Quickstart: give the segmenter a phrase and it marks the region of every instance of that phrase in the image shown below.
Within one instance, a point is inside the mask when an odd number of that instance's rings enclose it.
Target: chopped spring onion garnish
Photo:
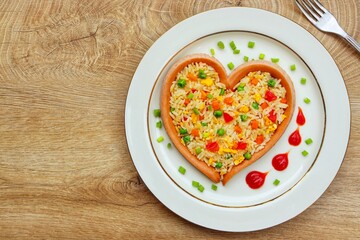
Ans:
[[[194,95],[193,93],[189,93],[187,96],[188,99],[193,99]]]
[[[275,87],[276,83],[277,82],[273,79],[270,79],[268,82],[268,86],[271,87]]]
[[[265,54],[261,53],[260,52],[259,59],[263,60],[265,58]]]
[[[240,50],[239,49],[235,49],[234,51],[233,49],[233,54],[240,54]]]
[[[255,42],[251,41],[249,41],[248,44],[248,48],[254,48],[255,44]]]
[[[215,191],[216,191],[218,187],[216,186],[218,185],[212,184],[211,189]]]
[[[290,67],[291,72],[292,71],[295,71],[296,69],[296,65],[294,64],[293,63]]]
[[[169,149],[172,147],[171,143],[168,143],[167,146],[168,150]]]
[[[208,126],[208,123],[204,122],[201,122],[201,125],[204,126]]]
[[[184,175],[186,173],[186,169],[182,166],[180,166],[178,170],[180,173]]]
[[[210,50],[211,55],[214,56],[215,55],[215,51],[212,47]]]
[[[280,180],[276,179],[275,179],[273,183],[276,187],[277,186],[280,184]]]
[[[225,89],[221,88],[220,91],[219,95],[221,95],[221,96],[225,94]]]
[[[257,110],[259,109],[259,104],[257,102],[253,102],[252,105],[253,108]]]
[[[313,140],[310,138],[309,138],[305,140],[305,142],[308,146],[309,145],[313,143]]]
[[[180,128],[179,131],[180,135],[184,135],[188,133],[187,129],[183,128]]]
[[[203,185],[199,184],[199,186],[197,187],[200,192],[203,192],[205,188],[204,187]]]
[[[156,127],[160,129],[162,128],[162,123],[163,122],[159,121],[157,122],[156,123]]]
[[[221,41],[220,40],[217,44],[220,49],[224,49],[225,47],[224,43]]]
[[[200,147],[197,147],[195,150],[195,151],[197,155],[201,153],[202,151]]]
[[[161,136],[157,138],[157,142],[160,143],[164,141],[164,137],[162,136]]]
[[[244,115],[240,115],[241,121],[244,122],[247,120],[248,117],[245,113]]]
[[[249,58],[248,56],[244,56],[243,60],[246,62],[248,62]]]
[[[212,94],[208,94],[207,97],[208,99],[212,99],[213,97],[213,95]]]
[[[187,144],[191,141],[191,139],[189,135],[185,136],[183,138],[184,143]]]
[[[161,116],[161,112],[160,109],[154,109],[153,113],[155,117],[160,117]]]
[[[309,154],[305,149],[303,152],[302,150],[302,155],[305,157]]]
[[[170,112],[172,113],[175,109],[176,108],[170,107]]]
[[[304,100],[305,103],[308,104],[312,101],[310,99],[306,97]]]
[[[221,128],[217,130],[217,135],[219,136],[223,136],[225,134],[225,130],[222,128]]]
[[[200,113],[198,109],[196,108],[194,108],[193,111],[196,115],[199,115]]]
[[[275,63],[279,62],[280,59],[278,58],[271,58],[271,60],[274,64]]]
[[[227,65],[230,70],[234,69],[234,64],[231,62],[227,64]]]
[[[203,69],[200,69],[198,73],[198,77],[202,79],[205,79],[206,77],[206,75]]]
[[[307,80],[306,78],[301,78],[300,82],[301,82],[302,85],[305,85]]]
[[[222,162],[216,162],[215,167],[216,168],[221,168],[222,166]]]
[[[200,183],[196,181],[192,181],[192,186],[197,188],[200,184],[198,184]]]
[[[235,45],[234,41],[231,41],[229,45],[230,45],[231,49],[234,50],[236,49],[236,45]]]

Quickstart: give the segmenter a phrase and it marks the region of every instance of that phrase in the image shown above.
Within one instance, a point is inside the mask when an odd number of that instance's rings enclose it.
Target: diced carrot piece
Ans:
[[[205,91],[201,90],[201,98],[202,100],[206,100],[207,99],[207,95]]]
[[[204,118],[204,116],[203,115],[199,115],[199,120],[203,120]]]
[[[242,128],[238,125],[235,125],[234,130],[236,133],[240,134],[242,132]]]
[[[187,76],[189,79],[189,80],[193,81],[197,81],[198,80],[197,76],[191,73],[188,73]]]
[[[191,135],[193,135],[195,137],[199,137],[200,135],[199,134],[199,130],[194,128],[193,130],[192,128]]]
[[[185,106],[186,106],[190,103],[190,99],[186,98],[184,102]]]
[[[258,135],[255,141],[258,145],[259,144],[263,143],[264,139],[264,136],[262,135]]]
[[[285,104],[286,102],[287,104],[287,99],[286,98],[282,98],[280,101],[280,102]]]
[[[252,120],[251,123],[251,128],[254,129],[258,129],[259,125],[258,121],[256,120]]]
[[[259,80],[256,78],[252,78],[250,82],[251,84],[256,85],[258,84]]]
[[[228,105],[232,105],[232,104],[234,100],[232,97],[228,97],[224,98],[224,103]]]
[[[265,109],[269,106],[267,102],[265,102],[261,104],[261,108],[264,109]]]
[[[219,110],[220,108],[220,101],[216,100],[213,100],[212,103],[213,110]]]

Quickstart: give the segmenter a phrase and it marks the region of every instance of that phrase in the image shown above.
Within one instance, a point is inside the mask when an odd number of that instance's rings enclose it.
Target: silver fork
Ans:
[[[346,40],[360,53],[360,45],[357,41],[341,28],[334,16],[317,0],[295,0],[297,5],[309,21],[316,27],[321,31],[333,33],[338,35],[342,37]]]

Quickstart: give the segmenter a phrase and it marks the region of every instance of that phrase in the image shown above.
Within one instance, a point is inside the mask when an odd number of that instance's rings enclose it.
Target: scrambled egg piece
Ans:
[[[237,150],[235,150],[227,148],[220,148],[218,152],[220,154],[229,153],[233,153],[233,154],[237,153]]]
[[[237,165],[238,165],[242,162],[243,162],[245,158],[242,156],[238,158],[239,159],[234,160],[234,164]]]
[[[255,101],[258,103],[260,103],[260,102],[262,98],[260,94],[258,93],[257,92],[254,96]]]
[[[212,86],[213,84],[213,80],[209,78],[205,79],[200,81],[202,82],[199,82],[203,85],[208,86]]]
[[[247,106],[243,106],[238,110],[241,112],[245,113],[249,112],[249,107]]]

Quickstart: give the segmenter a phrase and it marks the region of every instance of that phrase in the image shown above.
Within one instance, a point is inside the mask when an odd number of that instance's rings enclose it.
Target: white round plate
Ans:
[[[148,188],[163,204],[180,216],[194,223],[212,229],[237,232],[259,230],[279,224],[296,216],[317,200],[330,184],[340,167],[347,147],[350,129],[350,110],[347,92],[341,75],[336,65],[324,47],[308,32],[293,22],[278,15],[263,10],[248,8],[227,8],[205,12],[192,17],[176,25],[157,40],[144,56],[134,75],[127,98],[125,115],[126,133],[129,149],[136,168]],[[160,106],[160,91],[166,71],[177,60],[191,53],[208,53],[211,48],[215,49],[215,57],[221,61],[225,67],[231,61],[237,66],[243,63],[244,56],[248,56],[250,60],[258,58],[260,53],[265,53],[265,59],[280,58],[279,64],[290,76],[294,82],[297,107],[301,107],[306,117],[306,125],[299,127],[303,140],[310,138],[314,141],[309,146],[303,141],[300,146],[295,147],[288,145],[288,137],[297,127],[296,120],[297,108],[289,126],[282,137],[271,150],[255,163],[238,174],[225,186],[218,184],[217,192],[211,189],[212,182],[191,166],[174,147],[168,149],[166,144],[170,142],[165,130],[156,128],[156,123],[161,118],[155,118],[151,112]],[[245,182],[246,174],[253,170],[269,172],[264,186],[256,190],[250,189]],[[284,171],[279,172],[272,167],[271,161],[275,154],[289,152],[289,167]],[[228,44],[233,39],[241,54],[233,54]],[[203,193],[192,186],[193,180],[200,182],[206,188]],[[223,41],[226,47],[222,51],[216,45],[218,41]],[[181,175],[178,170],[179,166],[186,167],[186,175]],[[256,46],[252,49],[247,47],[248,41],[254,41]],[[302,77],[307,79],[305,86],[299,82]],[[304,98],[312,99],[310,105],[303,102]],[[164,136],[164,141],[160,143],[156,141],[159,136]],[[296,71],[289,70],[292,64],[296,65]],[[276,186],[272,183],[279,178],[280,184]],[[310,154],[305,157],[301,153],[305,150]]]

